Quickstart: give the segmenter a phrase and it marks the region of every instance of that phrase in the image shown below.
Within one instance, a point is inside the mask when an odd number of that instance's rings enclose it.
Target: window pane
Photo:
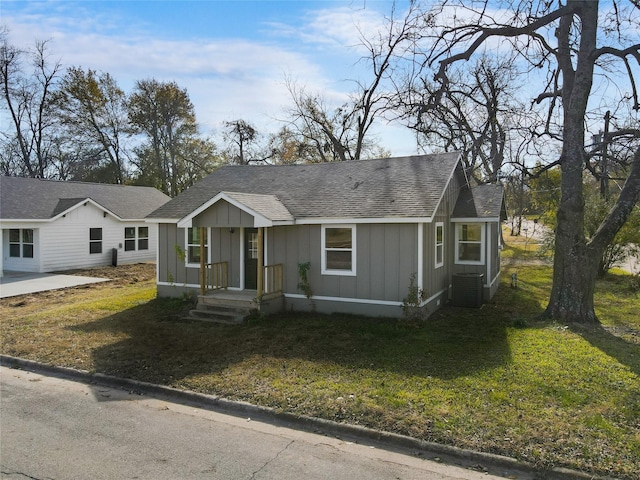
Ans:
[[[464,224],[460,226],[460,241],[474,241],[481,242],[481,234],[482,228],[480,224]]]
[[[443,263],[443,247],[441,244],[436,247],[436,263],[439,264]]]
[[[102,228],[90,228],[90,240],[102,240]]]
[[[135,250],[135,246],[136,242],[135,240],[125,240],[125,251],[131,251]]]
[[[20,257],[20,244],[16,244],[10,244],[10,257]]]
[[[9,235],[9,239],[10,243],[16,243],[20,242],[20,230],[18,229],[10,229]]]
[[[138,230],[138,237],[141,238],[148,238],[148,227],[139,227]]]
[[[25,229],[23,230],[22,231],[23,243],[27,243],[32,244],[33,242],[33,229]]]
[[[468,261],[481,261],[481,245],[477,243],[459,243],[459,260]]]
[[[128,239],[135,238],[135,227],[125,227],[125,239]]]
[[[144,238],[145,239],[140,239],[138,242],[138,249],[141,250],[148,250],[148,239]]]
[[[188,249],[188,262],[191,263],[199,263],[200,261],[200,247],[198,246],[189,246]]]
[[[102,242],[98,242],[90,242],[90,253],[93,254],[98,253],[102,253]]]
[[[436,229],[436,242],[437,244],[441,244],[443,240],[443,227],[441,226],[437,226]]]
[[[23,244],[23,257],[26,258],[33,258],[33,244]]]
[[[326,268],[329,270],[352,270],[352,253],[349,251],[326,251]]]
[[[343,248],[348,249],[352,248],[352,233],[351,228],[327,228],[325,231],[325,248]]]
[[[199,245],[200,243],[200,237],[199,233],[200,229],[195,227],[188,229],[188,244]],[[204,239],[205,245],[207,242],[207,231],[205,228],[204,233]]]

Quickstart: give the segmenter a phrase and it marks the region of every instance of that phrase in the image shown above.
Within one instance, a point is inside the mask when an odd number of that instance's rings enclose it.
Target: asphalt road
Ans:
[[[2,479],[163,479],[306,479],[447,479],[486,480],[502,478],[471,470],[341,440],[169,402],[105,387],[94,386],[0,366],[0,464]]]

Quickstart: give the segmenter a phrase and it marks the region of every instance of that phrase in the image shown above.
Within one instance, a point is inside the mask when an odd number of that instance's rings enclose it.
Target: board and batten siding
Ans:
[[[298,264],[310,262],[308,277],[315,296],[401,302],[408,292],[410,276],[417,271],[417,228],[415,224],[356,224],[356,276],[321,274],[321,225],[306,225],[275,227],[268,230],[267,257],[269,264],[284,264],[284,292],[291,294],[299,294],[298,283]]]

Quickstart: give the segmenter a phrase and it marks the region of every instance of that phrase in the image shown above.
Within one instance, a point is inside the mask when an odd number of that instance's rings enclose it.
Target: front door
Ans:
[[[245,228],[245,263],[244,267],[245,279],[245,289],[249,289],[253,290],[257,289],[258,252],[258,230],[255,228]]]

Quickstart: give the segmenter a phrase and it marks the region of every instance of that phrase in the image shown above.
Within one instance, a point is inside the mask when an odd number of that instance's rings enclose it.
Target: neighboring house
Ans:
[[[479,285],[480,302],[490,299],[497,289],[500,270],[501,221],[506,218],[502,186],[486,185],[470,188],[458,153],[316,164],[271,166],[223,166],[146,217],[159,226],[158,271],[158,295],[177,296],[192,290],[215,296],[219,290],[247,292],[257,299],[258,308],[266,307],[280,309],[309,310],[398,317],[402,315],[403,299],[408,295],[411,278],[423,294],[423,304],[432,312],[454,297],[454,280],[466,273]],[[300,269],[306,271],[310,292],[301,287]],[[310,300],[304,294],[313,292]]]
[[[0,271],[45,272],[109,265],[114,262],[127,263],[156,260],[157,226],[145,222],[146,216],[168,201],[169,197],[154,188],[90,183],[56,181],[28,178],[1,176],[0,181]]]

